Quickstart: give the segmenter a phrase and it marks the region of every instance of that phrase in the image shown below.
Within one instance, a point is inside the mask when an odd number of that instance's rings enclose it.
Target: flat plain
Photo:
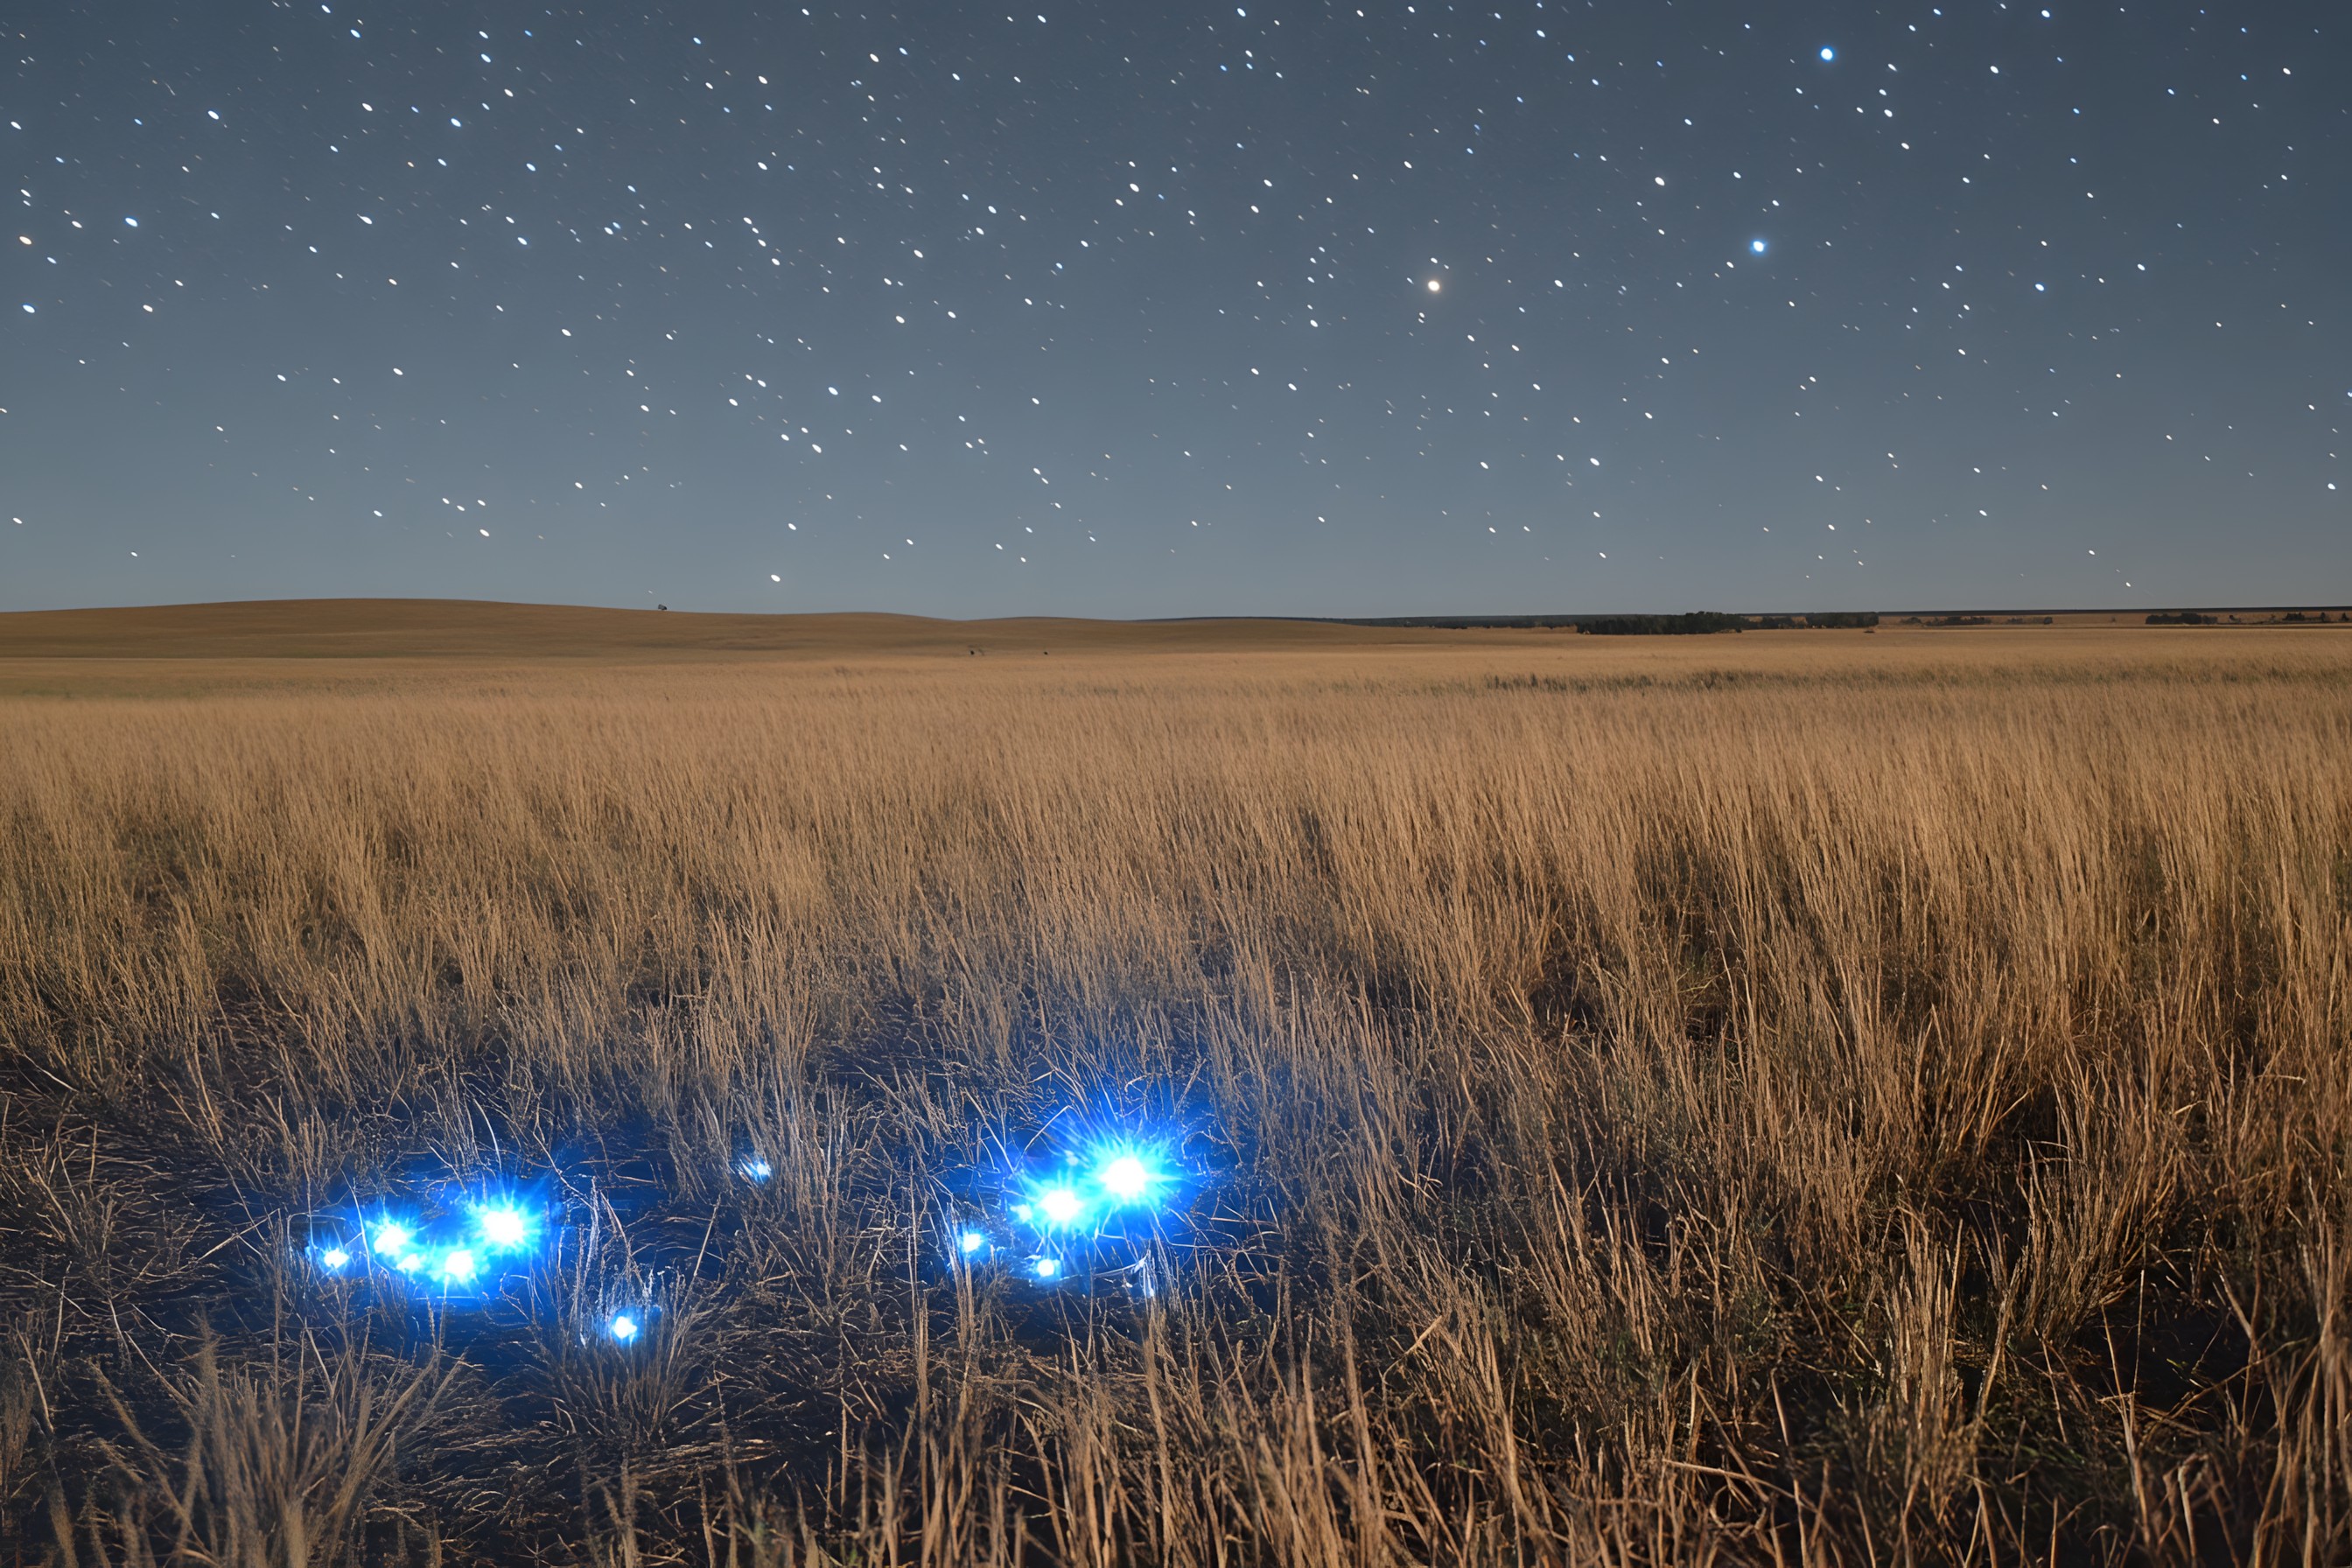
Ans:
[[[2352,628],[2006,627],[1631,638],[1246,623],[1109,625],[333,605],[0,618],[0,1533],[47,1561],[1097,1563],[2345,1562],[2352,1535]],[[1082,1124],[1159,1139],[1180,1181],[1137,1266],[1041,1283],[954,1254],[977,1181]],[[494,1185],[533,1193],[560,1239],[530,1271],[468,1303],[317,1268],[316,1226],[362,1205]],[[619,1302],[645,1319],[626,1347],[598,1334]]]

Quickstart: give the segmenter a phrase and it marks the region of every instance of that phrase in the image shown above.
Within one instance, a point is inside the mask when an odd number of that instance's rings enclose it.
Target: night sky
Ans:
[[[2339,1],[2194,5],[1444,4],[755,5],[71,5],[12,7],[0,152],[14,198],[0,336],[0,609],[310,595],[417,595],[720,609],[1114,616],[2328,603],[2352,597],[2352,14]]]

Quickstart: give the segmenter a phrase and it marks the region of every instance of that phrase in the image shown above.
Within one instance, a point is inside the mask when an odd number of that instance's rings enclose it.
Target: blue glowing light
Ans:
[[[1130,1153],[1112,1159],[1097,1173],[1098,1184],[1115,1198],[1124,1202],[1132,1202],[1144,1196],[1153,1183],[1152,1173],[1140,1159]]]
[[[749,1156],[739,1162],[737,1168],[740,1173],[749,1180],[757,1183],[767,1181],[772,1175],[772,1167],[769,1161],[755,1154]]]
[[[1116,1203],[1129,1205],[1143,1202],[1152,1195],[1154,1189],[1165,1182],[1166,1176],[1134,1152],[1122,1152],[1110,1157],[1097,1168],[1095,1176],[1097,1185]]]
[[[409,1274],[416,1273],[424,1267],[425,1259],[420,1254],[412,1252],[401,1256],[397,1260],[395,1266],[400,1272]]]
[[[1768,246],[1767,241],[1759,237],[1751,241],[1750,247],[1752,253],[1759,255],[1763,254],[1767,251]]]
[[[625,1312],[614,1315],[608,1322],[607,1332],[615,1342],[625,1344],[635,1340],[641,1331],[641,1325],[634,1316]]]
[[[330,1246],[320,1253],[319,1259],[320,1266],[330,1271],[341,1270],[350,1263],[352,1255],[341,1246]]]
[[[454,1247],[444,1254],[437,1271],[440,1278],[446,1284],[464,1284],[472,1282],[478,1275],[478,1263],[472,1252],[465,1247]]]
[[[1833,62],[1836,57],[1836,51],[1832,47],[1823,46],[1819,52],[1820,58],[1825,63]]]
[[[1050,1142],[1028,1152],[1009,1170],[999,1208],[983,1215],[958,1213],[946,1234],[944,1250],[976,1267],[984,1259],[999,1257],[1031,1284],[1100,1276],[1100,1268],[1129,1266],[1139,1248],[1171,1226],[1184,1228],[1184,1217],[1173,1212],[1194,1180],[1174,1152],[1182,1135],[1178,1128],[1091,1119],[1081,1112]],[[999,1251],[1009,1245],[1021,1248],[1016,1254]]]
[[[959,1238],[959,1244],[961,1251],[967,1255],[978,1252],[987,1245],[987,1238],[984,1234],[977,1231],[968,1230],[961,1233]]]
[[[484,1242],[494,1250],[511,1250],[520,1248],[528,1243],[531,1228],[530,1217],[510,1204],[478,1210],[477,1226]]]
[[[412,1233],[407,1227],[395,1222],[387,1221],[375,1227],[372,1243],[373,1249],[382,1256],[392,1257],[401,1254],[411,1244]]]

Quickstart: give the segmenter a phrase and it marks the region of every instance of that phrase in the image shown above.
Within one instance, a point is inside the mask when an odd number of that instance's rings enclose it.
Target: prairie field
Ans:
[[[1314,1565],[2352,1561],[2352,631],[2093,628],[1658,638],[1192,630],[1117,637],[1019,627],[592,658],[531,646],[109,659],[0,645],[0,1539],[28,1563]],[[950,1245],[981,1179],[1079,1126],[1148,1129],[1181,1178],[1136,1264],[1043,1285]],[[532,1268],[469,1302],[315,1266],[320,1217],[493,1185],[538,1194],[551,1240]],[[620,1302],[645,1321],[625,1347],[597,1332]]]

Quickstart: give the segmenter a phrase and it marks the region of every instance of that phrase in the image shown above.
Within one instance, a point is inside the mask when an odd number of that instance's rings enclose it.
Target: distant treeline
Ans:
[[[1702,635],[1753,629],[1871,628],[1881,623],[1875,612],[1823,612],[1798,616],[1780,615],[1743,616],[1706,610],[1681,614],[1643,614],[1604,616],[1549,615],[1364,617],[1333,617],[1337,624],[1440,629],[1552,630],[1602,635]]]
[[[2146,624],[2152,626],[2213,626],[2224,624],[2222,616],[2189,611],[2151,613],[2146,616]],[[2279,615],[2272,624],[2287,625],[2325,625],[2330,623],[2330,616],[2325,610],[2310,612],[2291,611]],[[2340,618],[2343,623],[2352,624],[2352,612],[2346,612]],[[2239,623],[2241,618],[2234,615],[2228,616],[2229,622]]]
[[[1877,612],[1819,612],[1798,615],[1772,614],[1745,615],[1704,611],[1680,614],[1464,616],[1428,616],[1370,617],[1310,617],[1343,625],[1465,630],[1552,630],[1602,635],[1701,635],[1748,630],[1873,629],[1883,624]],[[2144,621],[2150,626],[2285,625],[2352,625],[2352,611],[2256,609],[2238,614],[2181,610],[2147,613]],[[2055,625],[2055,613],[1998,616],[1977,611],[1936,615],[1909,614],[1899,617],[1902,626],[1946,627]],[[2088,616],[2105,611],[2073,609],[2057,614]],[[2137,610],[2105,616],[2112,622]]]
[[[1702,635],[1753,629],[1869,628],[1880,624],[1876,613],[1851,612],[1810,614],[1801,617],[1786,616],[1743,616],[1717,612],[1694,612],[1679,615],[1640,615],[1580,618],[1575,624],[1579,632],[1595,635]]]
[[[1760,629],[1840,628],[1849,629],[1874,627],[1880,624],[1880,616],[1874,612],[1830,612],[1826,613],[1811,613],[1799,616],[1768,615],[1756,618],[1753,623]]]
[[[1603,616],[1580,619],[1575,624],[1579,633],[1616,636],[1641,635],[1698,635],[1745,631],[1753,624],[1745,617],[1710,611],[1674,615],[1639,615]]]

